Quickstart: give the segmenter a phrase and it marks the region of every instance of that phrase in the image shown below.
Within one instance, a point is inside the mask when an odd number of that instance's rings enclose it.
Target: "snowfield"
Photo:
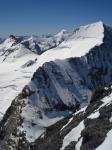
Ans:
[[[35,54],[28,54],[26,55],[25,55],[12,62],[6,62],[0,63],[0,95],[0,117],[2,117],[8,108],[11,104],[12,100],[21,92],[23,88],[30,80],[33,74],[36,69],[37,68],[36,63],[33,65],[29,67],[27,67],[23,69],[21,66],[23,65],[30,59],[35,61],[35,60],[38,56]]]
[[[112,139],[112,131],[111,129],[108,133],[106,138],[104,142],[97,148],[95,149],[98,150],[111,150],[112,148],[112,141],[111,143]]]
[[[69,112],[68,111],[64,112],[63,110],[63,112],[59,111],[53,111],[50,113],[46,115],[44,112],[42,112],[36,107],[29,105],[28,105],[22,109],[22,118],[24,118],[23,122],[22,127],[19,128],[20,131],[26,131],[26,137],[28,141],[33,142],[46,131],[46,128],[52,125],[58,121],[62,119],[68,115],[69,115]]]
[[[43,63],[51,61],[55,61],[57,59],[65,59],[73,57],[80,57],[84,55],[89,52],[90,49],[94,47],[102,44],[103,43],[104,31],[102,22],[97,22],[99,23],[94,23],[94,24],[82,27],[81,27],[77,30],[74,33],[69,39],[63,42],[57,47],[48,51],[47,51],[40,56],[38,60],[38,65],[41,66],[42,66]]]

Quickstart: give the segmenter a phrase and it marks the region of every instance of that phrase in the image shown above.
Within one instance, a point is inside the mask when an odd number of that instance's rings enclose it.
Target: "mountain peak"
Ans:
[[[13,35],[9,35],[9,38],[15,39],[17,38]]]
[[[76,28],[75,32],[74,30],[75,36],[75,37],[90,38],[103,39],[104,35],[104,26],[102,21],[100,21],[95,23],[94,23],[83,26],[78,27],[80,28]]]
[[[14,42],[18,43],[18,39],[13,35],[11,35],[13,34],[9,35],[9,39],[13,40]]]
[[[9,38],[6,39],[7,42],[7,39],[9,43],[10,42],[14,44],[17,44],[18,42],[18,38],[17,40],[16,36],[12,35],[9,35]]]
[[[87,25],[103,25],[104,24],[103,21],[100,20],[89,24]]]
[[[88,27],[93,26],[91,27],[98,26],[103,26],[104,23],[102,21],[98,21],[96,22],[95,22],[85,25],[79,27],[79,28],[82,27]]]
[[[64,29],[61,30],[61,31],[56,34],[56,36],[61,36],[68,33],[68,31]]]

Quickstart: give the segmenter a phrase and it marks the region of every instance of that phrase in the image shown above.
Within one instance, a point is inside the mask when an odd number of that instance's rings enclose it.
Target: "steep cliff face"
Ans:
[[[35,105],[41,109],[48,109],[57,108],[65,105],[66,107],[71,108],[78,102],[82,103],[90,100],[91,92],[95,90],[96,88],[100,86],[104,86],[108,85],[112,83],[112,71],[111,67],[112,59],[112,30],[106,26],[104,24],[104,35],[103,42],[101,45],[93,47],[88,53],[83,56],[79,57],[68,58],[63,60],[58,60],[47,62],[42,65],[42,67],[39,67],[36,72],[35,72],[31,81],[28,86],[30,90],[34,92],[33,94],[28,97],[29,101],[30,102]],[[79,37],[78,33],[76,31],[76,37],[78,36]],[[39,61],[38,59],[38,63],[41,59],[42,62],[41,56]],[[44,53],[45,56],[48,53]],[[51,53],[49,52],[48,52],[49,55]],[[55,58],[51,58],[51,60],[53,59]],[[88,33],[87,36],[89,36]],[[63,106],[62,109],[64,108]]]

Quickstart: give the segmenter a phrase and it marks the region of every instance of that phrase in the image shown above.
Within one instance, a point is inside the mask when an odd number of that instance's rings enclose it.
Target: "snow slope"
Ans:
[[[41,66],[42,66],[43,63],[56,60],[57,59],[65,59],[73,57],[80,57],[84,55],[89,52],[90,49],[94,47],[102,44],[103,43],[104,33],[103,23],[102,22],[98,22],[87,26],[83,26],[76,30],[72,36],[67,40],[63,42],[57,47],[48,51],[47,51],[40,56],[38,61],[38,65]]]
[[[43,112],[36,107],[32,106],[30,104],[28,105],[22,109],[22,115],[21,113],[23,120],[23,122],[21,127],[19,127],[19,130],[22,131],[26,131],[26,137],[28,141],[33,142],[46,131],[46,128],[54,124],[55,123],[68,115],[69,115],[69,113],[67,110],[66,112],[62,111],[55,111],[55,110],[50,113],[46,114],[45,114],[44,110]]]
[[[35,59],[38,57],[36,54],[30,53],[25,55],[24,55],[21,57],[15,59],[11,62],[6,62],[0,63],[0,95],[0,112],[2,115],[3,116],[5,112],[11,104],[12,100],[20,93],[23,88],[30,80],[33,74],[37,67],[35,63],[31,66],[27,67],[23,69],[22,67],[27,61],[32,60],[35,62]]]
[[[98,150],[111,150],[112,148],[112,141],[111,143],[112,137],[112,131],[111,129],[108,133],[106,138],[104,142],[97,148],[95,149]]]
[[[83,121],[79,124],[79,125],[71,130],[64,138],[62,148],[59,150],[64,150],[67,145],[68,145],[73,141],[78,141],[78,140],[81,136],[82,129],[83,131],[85,127]]]

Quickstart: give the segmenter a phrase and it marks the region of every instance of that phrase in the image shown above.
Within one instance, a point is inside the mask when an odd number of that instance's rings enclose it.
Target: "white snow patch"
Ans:
[[[70,118],[67,124],[62,127],[61,131],[70,124],[73,119],[73,118],[74,117]]]
[[[100,115],[99,111],[98,111],[96,112],[95,112],[88,116],[87,118],[91,119],[95,119],[99,117]]]
[[[32,142],[45,132],[47,127],[51,125],[64,118],[64,114],[68,112],[56,112],[56,111],[46,115],[45,114],[44,112],[40,111],[38,107],[28,104],[22,109],[22,113],[21,115],[23,119],[23,123],[21,128],[20,126],[20,130],[22,130],[26,132],[26,137],[28,141]]]
[[[80,150],[82,143],[83,138],[80,138],[80,139],[76,145],[75,148],[75,150]]]
[[[65,137],[64,136],[62,148],[59,150],[64,150],[66,146],[68,146],[72,141],[76,141],[76,143],[81,136],[81,132],[85,127],[83,121],[81,121],[79,125],[71,130]]]
[[[103,103],[96,111],[100,110],[102,107],[110,105],[112,102],[112,92],[110,95],[105,97],[101,100]]]
[[[87,106],[86,106],[82,108],[73,115],[76,115],[83,112],[84,114],[87,108]]]
[[[112,122],[112,115],[109,120],[110,122],[111,124]]]
[[[108,90],[108,87],[104,87],[105,90]]]
[[[112,131],[111,129],[108,133],[106,138],[102,144],[97,148],[95,149],[98,150],[112,150]]]

